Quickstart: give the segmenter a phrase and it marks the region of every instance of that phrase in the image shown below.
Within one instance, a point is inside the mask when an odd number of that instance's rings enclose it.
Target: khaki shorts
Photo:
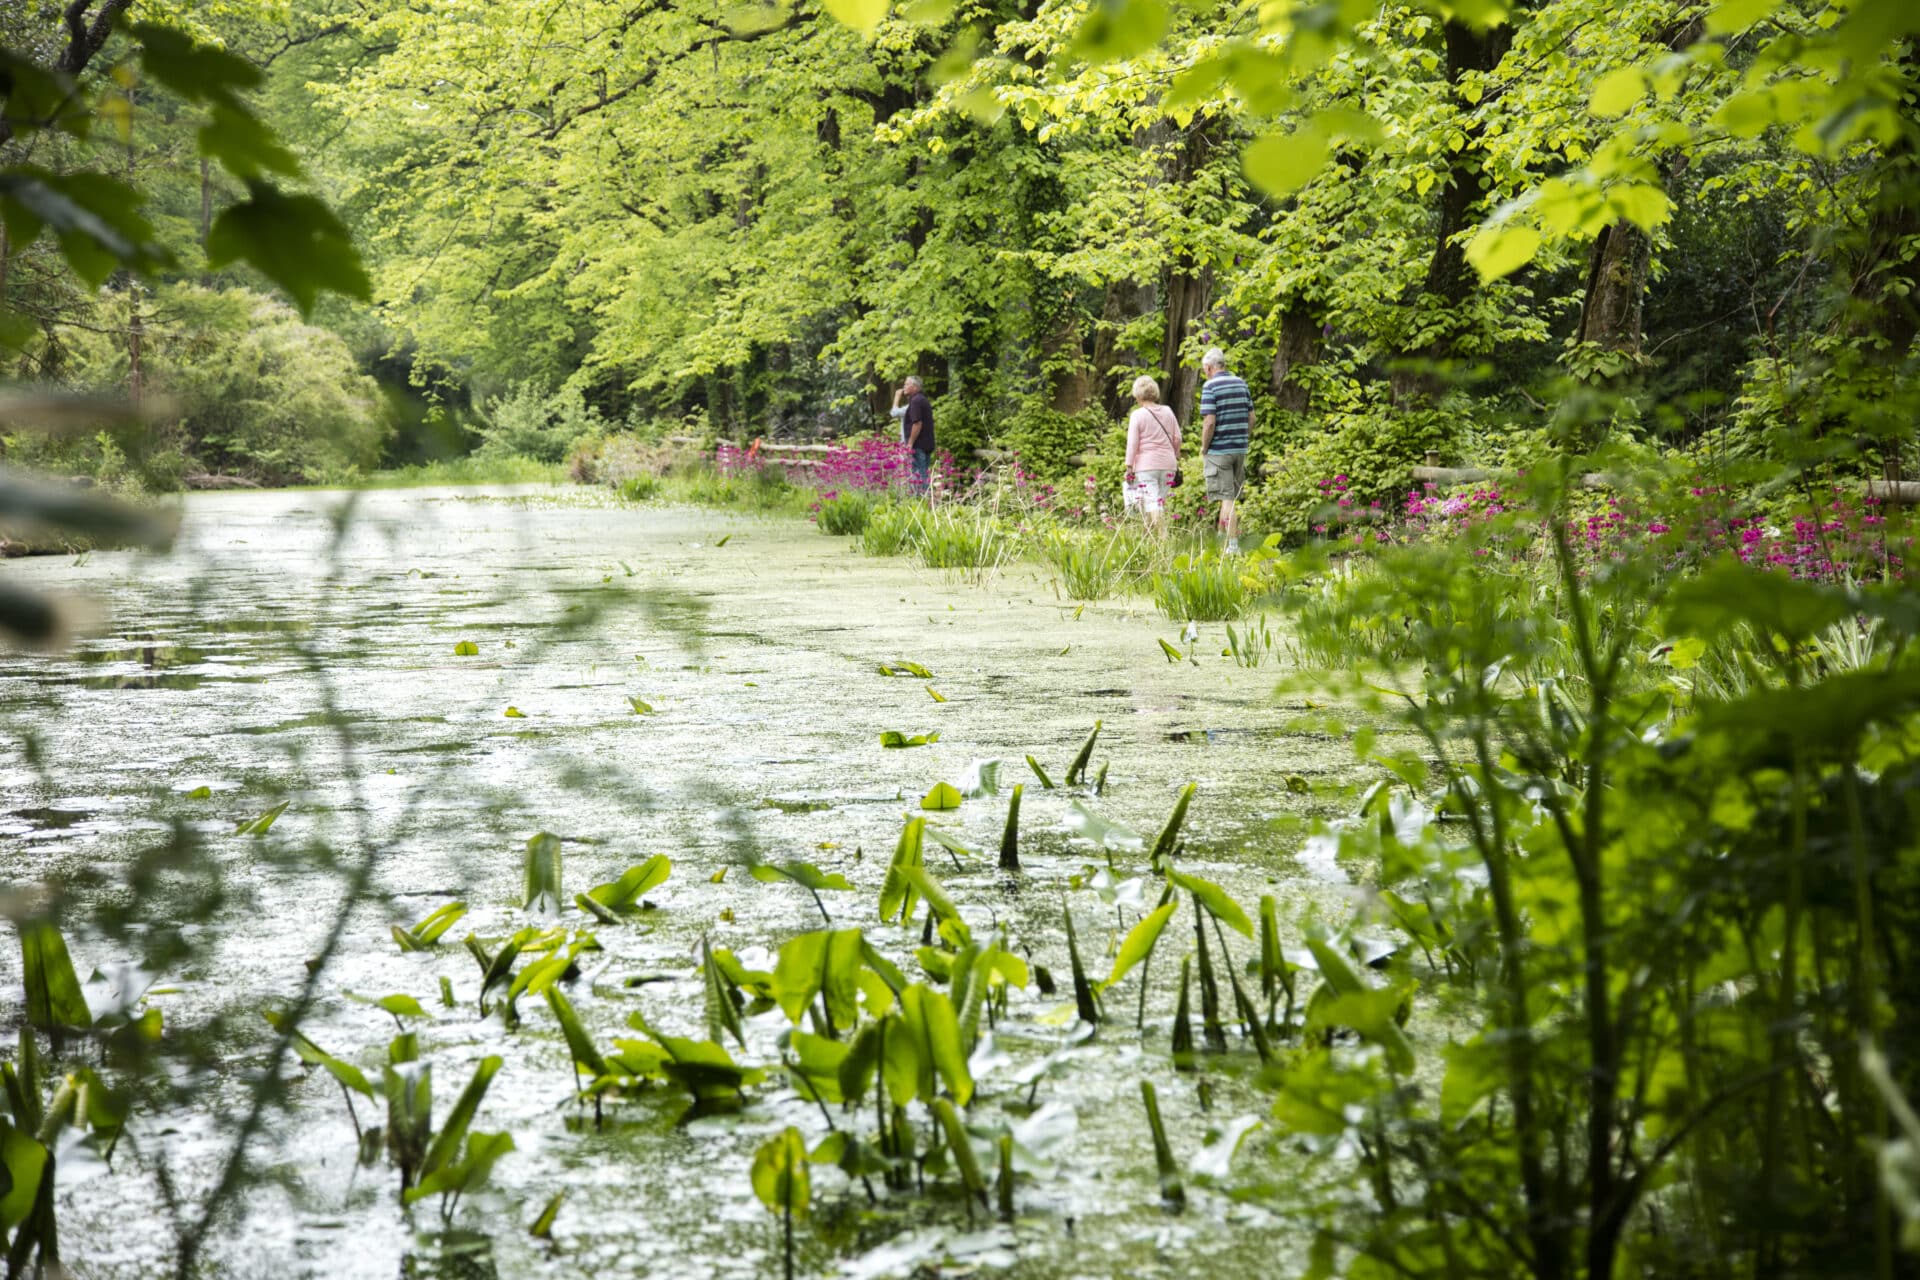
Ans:
[[[1206,497],[1216,502],[1236,501],[1245,482],[1246,454],[1205,453],[1203,457]]]

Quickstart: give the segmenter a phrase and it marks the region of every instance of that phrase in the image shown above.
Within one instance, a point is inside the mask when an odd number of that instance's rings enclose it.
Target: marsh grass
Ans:
[[[871,556],[888,556],[906,554],[916,547],[920,531],[927,517],[927,511],[918,505],[887,502],[878,505],[870,513],[861,534],[862,551]]]
[[[1177,556],[1167,570],[1153,574],[1152,592],[1156,606],[1173,622],[1229,621],[1240,618],[1254,593],[1236,562],[1209,551],[1196,554]]]
[[[1018,556],[1018,538],[993,515],[975,508],[948,507],[934,510],[926,516],[918,531],[915,548],[925,567],[956,573],[969,582],[982,582]]]
[[[834,536],[857,536],[864,532],[876,505],[872,496],[858,492],[841,492],[824,498],[820,501],[816,514],[818,526],[822,533]]]
[[[1058,528],[1049,531],[1039,545],[1040,554],[1053,571],[1067,597],[1077,600],[1096,600],[1111,597],[1127,587],[1148,561],[1152,552],[1143,535],[1127,525],[1105,533]]]

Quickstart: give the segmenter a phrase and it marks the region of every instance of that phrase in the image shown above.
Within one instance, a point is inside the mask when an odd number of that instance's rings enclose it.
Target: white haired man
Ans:
[[[1243,380],[1227,371],[1225,354],[1218,348],[1211,348],[1202,357],[1202,369],[1206,379],[1202,388],[1200,410],[1202,417],[1201,445],[1207,498],[1219,505],[1219,523],[1226,540],[1225,549],[1230,555],[1239,553],[1238,522],[1235,508],[1245,481],[1247,452],[1252,420],[1250,391]]]
[[[895,394],[890,416],[902,421],[902,442],[911,449],[914,489],[925,490],[929,480],[931,457],[935,447],[933,415],[929,398],[924,394],[923,385],[918,376],[909,375]]]

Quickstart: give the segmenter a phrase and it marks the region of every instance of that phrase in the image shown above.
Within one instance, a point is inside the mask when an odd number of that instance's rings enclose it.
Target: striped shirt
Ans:
[[[1217,454],[1245,454],[1248,450],[1251,401],[1247,384],[1237,376],[1223,371],[1208,379],[1202,389],[1200,411],[1203,416],[1213,415],[1215,420],[1211,443],[1206,452]]]

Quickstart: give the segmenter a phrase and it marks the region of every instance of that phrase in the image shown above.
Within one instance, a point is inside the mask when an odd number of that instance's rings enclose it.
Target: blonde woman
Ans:
[[[1126,507],[1141,510],[1150,524],[1158,526],[1163,519],[1172,478],[1178,471],[1181,440],[1180,424],[1174,412],[1160,403],[1160,389],[1154,378],[1144,375],[1136,378],[1131,390],[1137,404],[1129,419],[1126,450]]]

